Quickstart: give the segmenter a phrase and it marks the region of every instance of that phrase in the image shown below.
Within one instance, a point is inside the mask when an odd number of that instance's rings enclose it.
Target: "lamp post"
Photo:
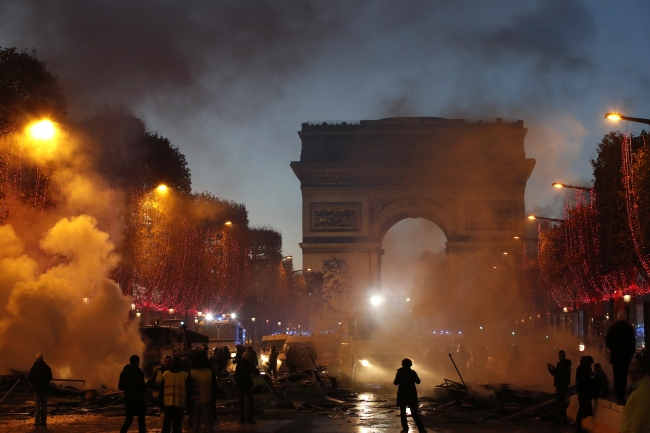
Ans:
[[[562,188],[572,189],[589,192],[594,188],[589,187],[585,187],[570,185],[558,182],[554,182],[553,184],[552,182],[552,186],[558,189],[564,189]]]
[[[251,319],[252,324],[251,328],[251,337],[252,345],[254,348],[255,340],[255,325],[256,319],[257,318],[253,317]]]
[[[627,294],[623,296],[623,299],[625,303],[625,309],[628,320],[629,322],[630,304],[631,300],[631,296],[628,294]]]
[[[564,222],[564,220],[562,219],[550,218],[546,217],[542,217],[531,214],[530,213],[527,217],[527,219],[532,220],[543,220],[553,222]]]
[[[619,113],[611,112],[605,114],[605,118],[606,118],[613,121],[623,120],[650,125],[650,119],[631,117],[626,116]]]

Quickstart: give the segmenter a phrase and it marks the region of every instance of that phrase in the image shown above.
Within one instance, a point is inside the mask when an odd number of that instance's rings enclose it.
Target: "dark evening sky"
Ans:
[[[106,108],[125,108],[144,120],[149,128],[169,138],[189,159],[195,191],[208,190],[222,197],[246,203],[252,225],[268,224],[283,232],[286,252],[298,257],[301,234],[300,185],[288,165],[299,158],[300,142],[296,132],[303,121],[371,119],[394,116],[435,116],[461,118],[519,118],[529,130],[526,142],[527,154],[538,162],[527,187],[527,209],[557,214],[562,195],[549,186],[555,180],[582,185],[591,183],[590,157],[603,134],[614,128],[641,131],[641,124],[612,125],[602,117],[606,111],[620,111],[631,116],[650,117],[650,51],[649,1],[637,0],[618,2],[596,0],[464,1],[299,0],[178,2],[166,1],[55,1],[3,0],[0,4],[0,46],[35,49],[65,88],[75,117],[86,116]]]

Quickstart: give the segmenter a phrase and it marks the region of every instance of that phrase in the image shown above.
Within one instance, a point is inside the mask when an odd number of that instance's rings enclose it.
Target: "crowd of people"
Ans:
[[[201,431],[211,433],[217,420],[216,402],[218,394],[217,376],[228,371],[231,361],[235,366],[234,380],[239,404],[239,424],[255,424],[253,390],[254,386],[253,377],[259,375],[257,355],[251,346],[237,346],[237,353],[232,357],[228,347],[216,348],[208,357],[208,345],[201,345],[198,349],[194,349],[182,357],[178,356],[164,356],[159,367],[155,370],[151,378],[145,382],[145,376],[140,367],[140,356],[132,355],[120,374],[118,389],[124,392],[125,420],[119,432],[126,433],[136,417],[139,433],[146,433],[147,391],[151,390],[154,404],[160,408],[162,420],[162,433],[182,433],[183,421],[187,416],[188,425],[194,433]],[[51,368],[45,363],[43,356],[39,354],[28,375],[28,379],[33,389],[35,397],[35,419],[34,426],[47,426],[47,398],[52,376]]]
[[[627,321],[626,313],[622,311],[617,314],[617,322],[609,328],[605,342],[610,354],[609,358],[613,373],[615,398],[617,403],[624,406],[621,433],[650,433],[650,380],[648,376],[648,358],[645,351],[636,352],[636,342],[633,328]],[[595,363],[591,355],[583,355],[580,360],[575,372],[575,377],[578,405],[575,423],[576,431],[583,432],[582,421],[586,418],[594,415],[592,400],[602,398],[608,398],[610,392],[609,379],[599,363]],[[549,373],[554,376],[554,385],[556,389],[555,425],[568,425],[566,397],[571,381],[572,360],[567,359],[564,349],[558,352],[558,361],[555,365],[547,364]],[[628,380],[630,384],[629,399],[625,399]]]
[[[149,380],[145,382],[138,355],[133,355],[121,373],[118,388],[124,392],[125,420],[120,433],[126,433],[137,417],[139,433],[145,433],[146,393],[151,389],[154,403],[159,406],[163,420],[162,433],[181,433],[184,417],[188,420],[193,432],[212,432],[217,417],[216,402],[218,391],[216,377],[229,372],[234,363],[234,380],[237,392],[240,424],[254,424],[254,377],[260,375],[257,353],[251,347],[237,346],[236,354],[232,355],[228,346],[214,348],[209,357],[207,345],[202,345],[182,357],[165,356]],[[613,387],[616,403],[624,405],[621,433],[650,433],[650,359],[646,351],[636,352],[636,341],[633,327],[628,323],[625,312],[618,312],[616,323],[609,328],[605,341],[613,374]],[[576,431],[582,432],[582,420],[594,414],[592,400],[610,396],[610,382],[606,372],[590,355],[583,355],[575,371],[578,407],[575,423]],[[404,358],[393,383],[398,386],[397,402],[400,408],[403,431],[408,431],[406,409],[410,409],[412,418],[421,432],[425,431],[418,413],[416,384],[421,383],[417,373],[411,369],[412,361]],[[548,372],[555,377],[553,384],[556,388],[555,425],[568,425],[566,399],[571,384],[572,362],[563,350],[559,350],[557,364],[547,364]],[[28,379],[34,391],[35,411],[35,426],[47,426],[47,395],[53,373],[39,353],[28,375]],[[470,354],[462,345],[458,345],[455,352],[456,363],[461,373],[466,365],[473,364],[483,368],[487,362],[487,351],[479,349]],[[272,346],[268,363],[268,371],[271,376],[277,375],[278,350]],[[437,350],[426,354],[425,360],[431,365],[442,363],[441,351]],[[625,399],[628,380],[631,386],[629,397]],[[286,359],[291,369],[293,362],[289,352]]]

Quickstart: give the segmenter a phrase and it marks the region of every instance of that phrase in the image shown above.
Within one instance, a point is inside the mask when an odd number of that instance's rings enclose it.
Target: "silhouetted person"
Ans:
[[[558,354],[558,362],[555,367],[550,363],[546,365],[549,371],[554,377],[554,385],[556,389],[556,399],[554,425],[567,424],[566,411],[566,398],[567,390],[569,386],[571,378],[571,361],[567,359],[564,351],[560,350]]]
[[[192,403],[193,410],[192,423],[192,433],[199,433],[200,425],[203,424],[207,433],[212,433],[214,428],[215,403],[217,395],[217,383],[212,371],[211,365],[203,351],[201,351],[192,358],[192,368],[189,373],[190,377],[192,392],[190,399]]]
[[[277,375],[277,362],[279,353],[274,345],[273,347],[272,345],[271,350],[269,357],[268,365],[269,367],[269,374],[276,378]]]
[[[251,364],[257,367],[259,366],[259,362],[257,354],[253,347],[249,345],[249,346],[246,347],[246,352],[249,352],[250,354],[250,358]]]
[[[285,361],[288,369],[290,373],[294,373],[298,371],[299,356],[298,349],[293,345],[289,345],[285,354]]]
[[[140,359],[138,355],[132,355],[129,361],[130,363],[126,365],[120,375],[118,389],[124,391],[125,420],[120,430],[120,433],[126,433],[129,429],[135,416],[137,416],[139,433],[146,433],[145,420],[146,411],[145,400],[146,387],[144,375],[142,371],[139,367]]]
[[[241,358],[237,363],[235,371],[235,379],[237,391],[239,414],[239,424],[242,425],[246,423],[255,424],[254,417],[254,407],[253,384],[252,376],[254,368],[250,361],[250,353],[244,352]],[[248,411],[245,410],[247,406]]]
[[[156,369],[150,379],[146,382],[146,386],[148,389],[152,389],[152,395],[154,404],[158,404],[159,400],[159,395],[161,390],[162,384],[162,379],[164,372],[168,370],[171,364],[171,355],[165,355],[162,359],[161,365]]]
[[[35,361],[28,374],[28,380],[34,392],[35,414],[35,419],[34,426],[46,426],[47,422],[47,400],[50,383],[52,379],[52,373],[50,367],[44,362],[43,355],[37,353]]]
[[[488,359],[488,353],[487,348],[484,343],[479,343],[475,348],[472,354],[474,370],[478,379],[483,379],[485,375],[486,367]]]
[[[608,378],[606,374],[603,370],[601,364],[597,363],[593,365],[594,373],[594,378],[598,391],[598,398],[607,398],[609,391],[609,382]]]
[[[454,360],[459,371],[461,376],[463,376],[466,380],[466,368],[467,364],[470,359],[470,355],[463,344],[458,344],[456,352],[454,355]]]
[[[418,410],[418,398],[416,384],[420,384],[420,380],[416,372],[411,369],[412,363],[410,359],[406,358],[402,360],[402,367],[398,369],[393,384],[398,386],[397,397],[397,403],[400,408],[400,416],[402,428],[402,433],[408,433],[408,424],[406,414],[406,407],[410,409],[411,415],[417,427],[420,432],[426,432],[422,423]]]
[[[163,374],[162,390],[160,394],[161,403],[164,412],[163,425],[161,433],[181,433],[184,411],[187,407],[188,396],[191,395],[191,386],[189,373],[182,370],[182,362],[180,357],[173,357],[170,369]]]
[[[234,358],[232,362],[235,364],[239,363],[242,358],[242,357],[245,352],[245,347],[241,345],[236,345],[236,353]]]
[[[631,384],[631,391],[630,396],[624,408],[621,429],[621,433],[646,433],[650,432],[650,379],[643,369],[640,360],[634,359],[630,365],[628,374]]]
[[[592,403],[592,398],[595,388],[595,384],[593,376],[593,372],[591,367],[594,362],[592,356],[582,356],[579,365],[576,369],[576,377],[578,400],[579,405],[575,424],[577,432],[582,433],[582,419],[594,415]]]
[[[627,316],[623,310],[617,313],[617,322],[609,328],[606,338],[606,346],[610,351],[610,362],[613,368],[614,384],[614,390],[617,401],[620,405],[625,404],[625,392],[627,381],[628,368],[636,348],[635,335],[634,330],[631,325],[626,322]]]

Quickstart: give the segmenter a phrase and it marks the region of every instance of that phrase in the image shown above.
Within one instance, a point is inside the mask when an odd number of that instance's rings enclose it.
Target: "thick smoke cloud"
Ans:
[[[10,225],[0,226],[0,255],[0,306],[3,310],[0,326],[0,350],[5,354],[0,362],[0,370],[16,369],[20,370],[30,366],[36,353],[44,354],[56,378],[86,379],[86,386],[98,388],[101,383],[114,388],[120,370],[130,355],[142,353],[143,347],[136,325],[127,322],[127,313],[130,308],[130,299],[123,296],[117,284],[107,278],[108,273],[118,262],[107,234],[98,230],[96,220],[86,215],[63,219],[46,232],[39,245],[43,253],[53,258],[55,264],[44,271],[40,271],[37,261],[27,255],[21,240]],[[91,298],[89,303],[84,302],[84,298]]]
[[[417,1],[405,3],[388,1],[327,2],[219,1],[206,3],[75,1],[37,3],[8,0],[0,5],[0,45],[36,49],[60,78],[70,98],[72,114],[83,117],[108,107],[129,109],[145,120],[147,127],[168,137],[188,156],[196,191],[211,190],[219,195],[247,203],[253,224],[270,224],[284,232],[288,251],[296,255],[300,222],[298,185],[286,162],[299,156],[299,141],[295,133],[302,121],[370,118],[411,115],[475,118],[513,117],[524,119],[528,128],[527,151],[538,163],[528,188],[528,205],[545,204],[554,196],[548,184],[554,180],[590,179],[588,159],[600,137],[611,127],[601,117],[606,110],[650,111],[650,106],[638,98],[649,79],[647,59],[637,57],[633,44],[650,36],[642,18],[650,11],[647,2],[637,1],[623,9],[605,1]]]

